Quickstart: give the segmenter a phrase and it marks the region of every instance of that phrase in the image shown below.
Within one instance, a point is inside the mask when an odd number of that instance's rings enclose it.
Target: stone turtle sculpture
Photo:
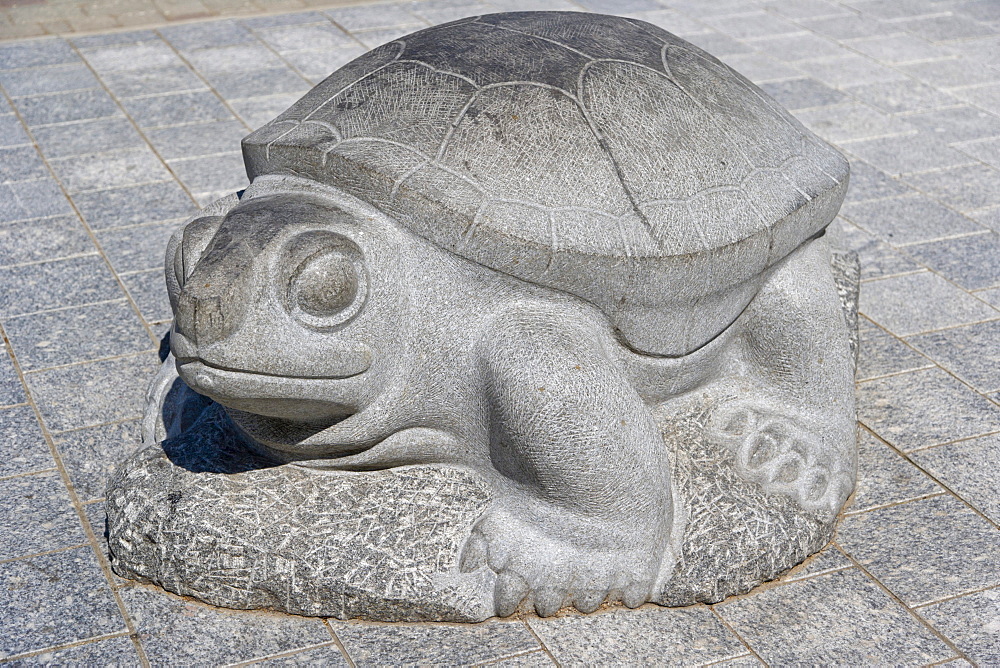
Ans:
[[[569,604],[588,613],[607,601],[681,603],[720,598],[774,576],[822,546],[854,484],[855,446],[852,268],[843,262],[836,281],[824,230],[839,210],[848,182],[848,163],[748,81],[697,47],[643,21],[591,14],[530,12],[481,16],[423,30],[373,50],[331,75],[282,115],[244,139],[250,188],[213,205],[175,235],[167,251],[167,285],[175,316],[168,357],[151,393],[146,440],[161,441],[126,464],[108,488],[110,546],[118,572],[225,605],[385,619],[477,619],[529,607],[546,616]],[[249,485],[275,485],[276,495],[297,495],[296,485],[325,489],[296,510],[324,524],[324,494],[331,498],[419,471],[413,492],[469,475],[468,508],[448,515],[448,538],[428,565],[370,567],[422,582],[385,592],[339,573],[281,578],[278,566],[359,531],[342,527],[308,539],[299,553],[261,539],[239,547],[239,567],[207,565],[186,545],[183,566],[166,553],[182,533],[205,533],[207,523],[253,524],[223,517]],[[241,531],[212,528],[214,550],[231,551]],[[374,531],[393,536],[395,522],[390,498]],[[440,507],[462,506],[462,493],[451,490]],[[410,547],[395,542],[390,550],[402,564]],[[197,502],[199,495],[217,500],[214,512]],[[156,535],[154,550],[137,537]]]

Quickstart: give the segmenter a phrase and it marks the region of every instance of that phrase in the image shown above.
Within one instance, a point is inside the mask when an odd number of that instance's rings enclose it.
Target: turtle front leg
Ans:
[[[550,615],[569,603],[590,612],[606,600],[620,600],[634,608],[653,596],[664,560],[672,562],[669,543],[674,515],[668,455],[650,411],[600,345],[600,325],[581,315],[521,308],[493,322],[481,348],[491,405],[491,459],[502,478],[497,500],[476,525],[463,553],[462,568],[467,571],[486,565],[497,573],[496,609],[499,616],[512,614],[526,598],[541,616]]]

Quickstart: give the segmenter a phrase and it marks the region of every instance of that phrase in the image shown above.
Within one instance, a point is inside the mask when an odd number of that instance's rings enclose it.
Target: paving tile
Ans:
[[[984,290],[975,293],[976,297],[983,300],[997,308],[1000,309],[1000,288]]]
[[[108,480],[121,463],[141,446],[141,426],[139,420],[125,422],[60,433],[54,437],[54,442],[81,503],[104,497]]]
[[[37,420],[33,409],[27,405],[0,409],[0,477],[16,475],[52,468],[56,466]]]
[[[853,563],[838,549],[832,545],[828,545],[819,552],[809,557],[800,564],[778,578],[783,582],[790,582],[827,573],[854,567]]]
[[[29,180],[36,180],[48,176],[48,172],[37,151],[32,145],[0,148],[0,183],[11,183]]]
[[[902,21],[899,25],[909,32],[917,35],[932,42],[936,42],[977,37],[994,34],[995,31],[988,26],[966,17],[953,15],[947,16],[941,16],[927,17],[910,21]]]
[[[158,269],[148,271],[122,275],[121,279],[125,286],[127,291],[135,302],[147,323],[153,323],[171,320],[173,315],[165,287],[163,270]]]
[[[934,369],[911,372],[860,383],[858,387],[858,403],[859,421],[896,448],[906,452],[925,447],[990,433],[996,430],[1000,414],[1000,407],[977,394],[943,371]]]
[[[232,119],[232,114],[212,91],[192,91],[126,99],[123,104],[127,112],[139,126],[145,128],[174,126],[183,124]]]
[[[895,334],[903,337],[937,329],[998,318],[1000,313],[952,285],[939,276],[925,272],[880,279],[865,283],[865,288],[860,297],[860,309],[862,313]]]
[[[291,68],[281,67],[239,72],[206,73],[206,79],[224,99],[244,98],[256,96],[263,94],[296,93],[302,95],[310,89],[310,84]]]
[[[99,88],[100,84],[88,67],[82,63],[77,62],[68,64],[48,67],[17,70],[0,71],[0,83],[11,97],[30,96],[94,88]]]
[[[865,162],[858,160],[852,160],[850,164],[850,182],[846,202],[854,202],[889,197],[913,192],[911,188]]]
[[[852,503],[847,509],[848,513],[862,512],[878,507],[912,500],[930,495],[944,493],[945,490],[916,466],[866,431],[862,429],[859,437],[858,478]]]
[[[952,91],[951,94],[956,97],[969,102],[995,114],[1000,112],[1000,84],[986,84],[986,85],[957,89]]]
[[[0,224],[18,221],[74,213],[57,183],[51,177],[34,181],[19,182],[14,185],[0,185]]]
[[[121,292],[102,259],[95,255],[86,256],[0,269],[0,283],[5,289],[0,292],[0,315],[7,317],[43,310],[121,298]]]
[[[1000,327],[1000,321],[993,321],[909,337],[908,342],[979,391],[985,393],[1000,391]]]
[[[448,22],[471,16],[486,14],[492,12],[494,7],[482,3],[463,0],[456,2],[448,0],[439,1],[430,0],[413,5],[412,11],[427,22],[432,25]],[[590,0],[585,4],[576,0],[576,4],[592,11],[636,12],[661,7],[653,0],[625,0],[613,10],[596,9],[613,0]]]
[[[24,68],[78,62],[79,59],[68,44],[64,40],[56,38],[46,38],[37,40],[23,41],[0,45],[0,70],[19,68]]]
[[[123,149],[111,152],[70,157],[50,160],[49,163],[70,194],[74,194],[91,190],[101,190],[119,187],[170,180],[172,177],[160,160],[148,147],[131,149]]]
[[[124,635],[91,642],[59,650],[51,650],[17,660],[15,665],[38,665],[53,666],[63,665],[86,666],[138,666],[142,665],[132,642],[128,636]]]
[[[16,370],[9,354],[6,344],[0,346],[0,406],[8,406],[26,402],[27,398]]]
[[[359,41],[366,49],[373,49],[384,44],[394,41],[411,33],[419,27],[409,26],[405,27],[401,27],[370,30],[352,33],[352,36]],[[286,58],[290,53],[286,53]],[[321,77],[312,77],[315,78],[323,78]]]
[[[632,17],[655,25],[684,38],[711,30],[707,25],[688,15],[670,9],[661,9],[654,11],[632,13]],[[490,5],[500,8],[504,7],[503,11],[512,11],[531,10],[538,4],[552,5],[556,9],[575,10],[577,6],[559,7],[565,1],[568,5],[568,0],[548,0],[542,3],[536,3],[529,0],[491,0]]]
[[[110,117],[121,115],[121,110],[104,90],[88,89],[74,92],[18,98],[14,101],[28,126],[34,126]]]
[[[870,58],[849,52],[835,57],[796,63],[799,67],[812,77],[826,84],[836,88],[841,88],[875,82],[885,82],[902,80],[906,78],[902,73],[880,64]]]
[[[860,327],[861,337],[857,375],[857,380],[867,380],[897,373],[933,367],[933,362],[885,331],[872,325],[865,319],[861,319]]]
[[[110,589],[91,548],[85,547],[0,564],[0,590],[5,592],[5,614],[0,617],[0,658],[98,636],[127,631]]]
[[[96,248],[76,216],[60,216],[12,223],[0,226],[0,266],[57,259],[71,256],[97,252]]]
[[[707,605],[682,608],[664,608],[648,605],[635,610],[617,609],[590,615],[573,614],[542,619],[530,617],[528,622],[557,662],[592,665],[629,664],[635,665],[707,663],[745,654],[745,647],[715,616]]]
[[[984,230],[980,225],[922,195],[914,194],[900,197],[849,203],[842,208],[841,215],[878,237],[896,246],[911,244],[978,232]]]
[[[93,362],[26,374],[26,380],[35,398],[43,419],[50,431],[57,432],[140,417],[144,411],[146,386],[160,366],[157,354],[152,352],[133,356]]]
[[[779,35],[760,38],[746,38],[751,45],[757,50],[774,55],[784,62],[793,62],[821,58],[829,58],[846,55],[846,50],[832,41],[816,34],[805,32],[793,34]]]
[[[314,666],[329,666],[333,668],[345,668],[349,665],[334,642],[326,645],[296,653],[289,656],[267,659],[251,665],[263,668],[284,668],[301,667],[306,668]]]
[[[84,361],[134,353],[153,348],[152,341],[126,300],[81,306],[5,319],[4,325],[12,347],[24,372]]]
[[[247,43],[256,41],[253,35],[243,26],[236,21],[230,20],[217,20],[198,23],[168,26],[159,29],[159,33],[169,42],[180,50],[189,50],[201,48],[208,46],[216,47]]]
[[[159,40],[158,36],[152,30],[132,30],[128,31],[89,35],[80,37],[74,36],[70,40],[79,50],[85,51],[108,46],[132,44]]]
[[[206,84],[187,65],[179,64],[170,66],[109,73],[103,75],[102,80],[111,92],[120,98],[125,98],[146,95],[158,95],[175,92],[206,90]]]
[[[307,49],[315,50],[328,49],[337,49],[356,45],[353,39],[341,29],[330,23],[313,25],[299,25],[258,30],[257,35],[279,53]]]
[[[171,236],[180,225],[177,221],[97,232],[97,239],[116,272],[135,272],[163,266],[165,249]]]
[[[995,168],[1000,168],[1000,138],[993,138],[984,140],[955,144],[955,148],[959,149],[964,153],[985,163]]]
[[[237,663],[331,640],[329,632],[320,619],[270,613],[226,610],[184,600],[155,588],[136,585],[120,589],[120,594],[133,620],[151,665],[182,665],[204,660],[206,652],[210,652],[214,664]]]
[[[852,665],[914,665],[931,663],[955,655],[949,647],[857,569],[849,569],[788,584],[716,606],[719,613],[765,662],[774,665],[808,665],[829,664]]]
[[[865,280],[922,270],[922,267],[892,248],[889,244],[876,238],[869,233],[839,217],[828,229],[831,244],[837,247],[857,252],[861,266],[861,279]]]
[[[883,35],[890,33],[899,32],[897,27],[870,20],[854,14],[846,14],[837,16],[811,19],[802,19],[797,22],[810,30],[837,40],[842,40]]]
[[[1000,204],[1000,171],[984,165],[970,165],[953,168],[930,174],[918,174],[907,177],[905,180],[914,186],[937,197],[946,204],[962,211],[967,211]]]
[[[62,157],[100,152],[128,148],[143,147],[147,144],[125,117],[112,117],[98,120],[39,127],[33,129],[33,134],[44,155],[48,158]]]
[[[169,161],[170,166],[180,180],[194,193],[212,192],[225,190],[231,192],[245,188],[248,183],[242,153],[234,152],[196,158]]]
[[[934,87],[909,79],[904,80],[854,86],[845,89],[848,93],[873,106],[892,113],[933,109],[958,104],[956,98]]]
[[[343,28],[349,31],[369,30],[402,26],[416,26],[423,25],[423,21],[406,9],[407,5],[402,3],[363,5],[332,9],[325,12],[327,16]]]
[[[0,508],[0,560],[12,559],[85,543],[86,538],[63,482],[57,471],[52,470],[0,480],[0,498],[4,498],[4,503]]]
[[[838,530],[838,543],[876,578],[908,605],[918,605],[979,589],[1000,584],[1000,533],[987,521],[949,494],[923,499],[849,516],[843,519]]]
[[[208,155],[232,151],[239,148],[241,140],[249,132],[241,122],[230,120],[150,130],[145,133],[160,156],[167,160]]]
[[[911,35],[897,34],[852,40],[849,44],[851,48],[886,64],[895,65],[933,60],[948,57],[949,53],[941,47],[933,45],[922,38]]]
[[[301,12],[296,12],[239,19],[238,22],[245,27],[252,29],[264,28],[288,25],[316,23],[324,23],[329,20],[325,15],[317,11],[303,11]]]
[[[923,134],[902,135],[842,143],[842,148],[890,174],[898,175],[907,173],[928,171],[973,163],[967,155],[948,146],[946,142],[934,136]]]
[[[73,199],[80,212],[91,228],[95,230],[183,218],[193,215],[198,210],[190,198],[176,181],[171,180],[163,182],[76,194]]]
[[[996,462],[1000,461],[1000,433],[928,449],[912,454],[913,459],[958,495],[996,523],[1000,523],[1000,479],[996,474]]]
[[[989,589],[918,609],[918,614],[929,621],[933,626],[944,634],[963,652],[971,659],[982,666],[987,666],[1000,664],[1000,634],[997,630],[1000,625],[1000,590]]]
[[[813,79],[804,78],[761,84],[761,88],[781,105],[792,111],[841,103],[847,99],[844,94]]]
[[[906,117],[906,122],[950,143],[974,140],[1000,136],[1000,118],[985,111],[967,106],[912,114]]]
[[[0,115],[0,146],[6,147],[23,145],[32,143],[18,117],[14,113]]]
[[[932,269],[964,288],[971,290],[1000,286],[1000,235],[996,232],[985,233],[964,237],[908,246],[907,253]]]
[[[160,40],[127,45],[116,45],[92,49],[82,53],[90,65],[102,78],[109,73],[115,72],[141,70],[179,65],[183,62],[172,48]]]
[[[915,130],[902,121],[863,103],[851,101],[842,104],[827,106],[799,112],[796,117],[811,130],[828,141],[835,143],[894,135],[912,134]]]
[[[188,52],[187,59],[196,70],[206,73],[211,72],[233,72],[278,67],[283,64],[274,53],[261,43],[250,43],[237,45],[206,48]]]
[[[719,58],[742,53],[750,53],[755,50],[745,43],[723,34],[716,31],[694,34],[686,38],[690,42]]]
[[[309,82],[317,83],[336,70],[364,53],[367,49],[359,45],[337,49],[296,51],[284,53],[283,58],[304,76]],[[245,114],[237,108],[238,113],[253,127],[258,127],[250,122]],[[271,98],[259,97],[249,99],[264,100]],[[232,106],[239,107],[235,101]],[[299,97],[295,96],[293,101]]]
[[[794,20],[803,20],[820,17],[839,16],[846,16],[850,13],[839,5],[823,0],[774,0],[763,5],[765,9],[776,12]]]
[[[891,21],[928,16],[938,15],[945,13],[935,0],[853,0],[843,3],[855,9],[870,18]]]
[[[726,34],[740,39],[744,38],[753,39],[782,34],[801,32],[802,28],[792,22],[765,11],[753,11],[733,16],[709,17],[703,18],[704,22]],[[671,2],[672,7],[677,5]]]
[[[991,68],[980,64],[969,58],[955,58],[927,62],[899,65],[899,69],[905,73],[925,83],[944,88],[964,86],[970,86],[1000,81],[1000,71]]]
[[[951,7],[951,11],[955,14],[961,16],[966,16],[973,19],[986,22],[995,22],[1000,21],[1000,8],[991,0],[972,0],[967,2],[961,2]]]
[[[391,664],[430,665],[445,663],[460,664],[479,663],[537,649],[540,646],[523,622],[494,620],[478,624],[408,624],[378,625],[331,620],[331,626],[351,659],[359,666],[370,666]]]

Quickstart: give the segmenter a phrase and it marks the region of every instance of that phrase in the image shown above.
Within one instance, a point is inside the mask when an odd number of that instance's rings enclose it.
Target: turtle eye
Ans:
[[[359,279],[353,260],[337,250],[330,252],[320,253],[309,258],[301,265],[292,284],[293,298],[298,308],[310,315],[322,318],[332,316],[342,311],[353,303],[358,293]]]
[[[288,245],[286,258],[285,300],[289,312],[301,322],[314,328],[323,329],[337,326],[347,321],[359,312],[364,302],[367,287],[364,266],[360,249],[350,240],[340,235],[327,232],[308,232],[297,237]]]

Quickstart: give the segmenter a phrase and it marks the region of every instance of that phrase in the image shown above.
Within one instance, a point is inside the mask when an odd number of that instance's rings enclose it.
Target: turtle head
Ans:
[[[361,410],[377,394],[401,357],[395,348],[400,313],[405,312],[405,282],[397,279],[400,247],[383,221],[345,210],[314,192],[255,192],[251,189],[236,205],[220,215],[206,215],[187,224],[171,240],[166,261],[168,290],[175,317],[170,343],[181,378],[195,390],[225,405],[237,420],[266,417],[309,428],[328,426]]]

